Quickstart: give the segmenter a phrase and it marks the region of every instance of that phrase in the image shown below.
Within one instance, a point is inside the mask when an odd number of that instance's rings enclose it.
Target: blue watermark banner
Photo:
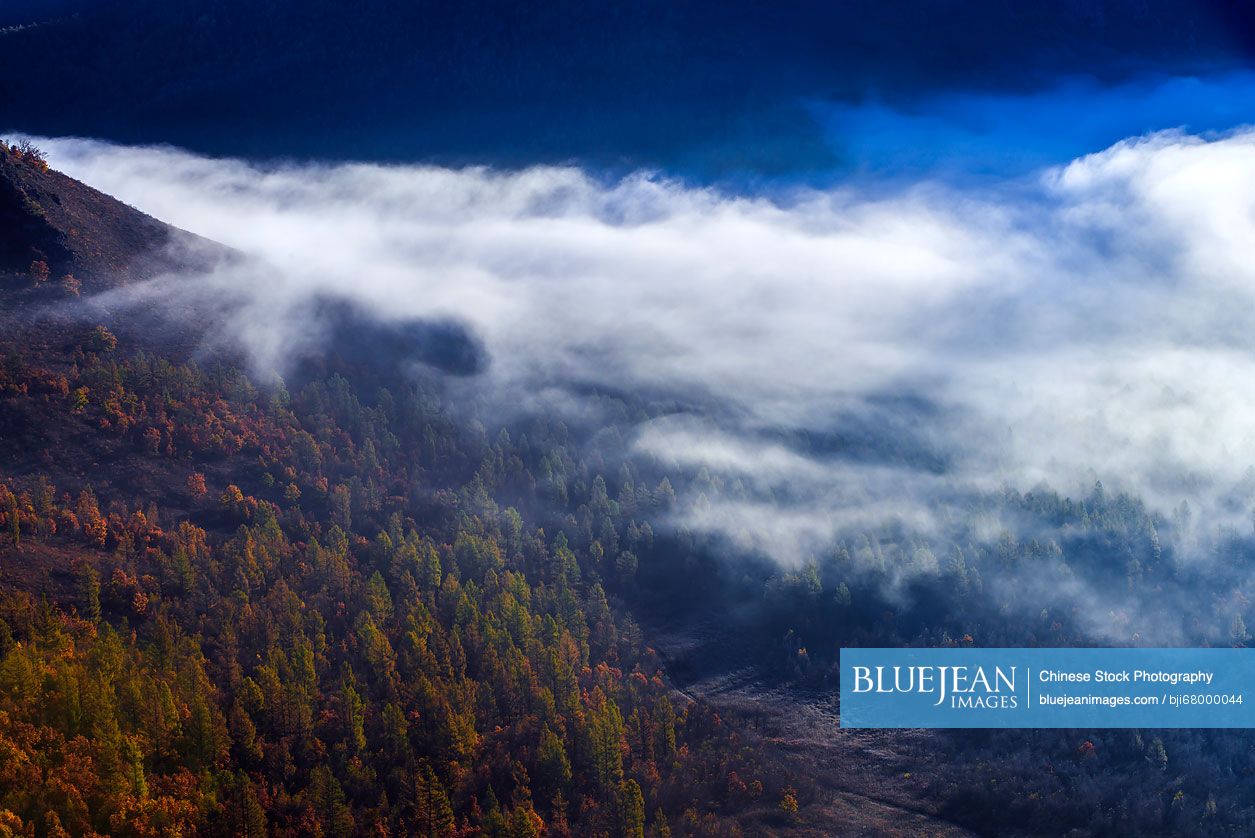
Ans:
[[[840,727],[852,728],[1255,728],[1255,649],[993,648],[850,648],[841,650]]]

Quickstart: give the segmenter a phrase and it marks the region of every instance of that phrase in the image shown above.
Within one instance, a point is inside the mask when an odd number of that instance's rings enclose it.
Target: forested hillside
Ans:
[[[712,709],[679,694],[613,592],[631,587],[636,557],[652,539],[647,517],[670,501],[668,490],[580,461],[562,424],[541,422],[517,435],[450,418],[436,372],[361,392],[342,358],[306,368],[299,382],[256,381],[227,359],[194,359],[154,338],[83,319],[76,284],[53,281],[37,261],[3,280],[9,317],[0,351],[0,750],[0,835],[539,835],[733,834],[746,823],[789,825],[799,802],[785,775],[764,765]],[[579,504],[563,528],[537,515],[554,494]],[[10,152],[6,166],[42,167],[37,157]]]
[[[797,711],[835,705],[837,651],[844,646],[1246,645],[1250,640],[1255,472],[1213,493],[1215,525],[1183,503],[1165,508],[1096,481],[1081,491],[952,488],[924,499],[935,526],[925,529],[887,513],[865,524],[833,526],[833,540],[817,550],[753,550],[736,538],[761,518],[702,528],[702,512],[716,505],[751,511],[764,492],[751,478],[634,449],[631,434],[651,421],[693,410],[695,402],[589,385],[552,411],[539,401],[505,412],[470,386],[494,362],[472,331],[441,320],[378,320],[348,300],[315,297],[310,340],[282,371],[258,369],[245,348],[206,338],[230,311],[200,268],[232,254],[186,239],[153,219],[49,170],[37,148],[0,147],[0,210],[19,220],[0,233],[0,772],[0,835],[721,835],[873,830],[915,816],[950,834],[1248,834],[1255,822],[1251,735],[1200,731],[962,731],[928,734],[839,731],[831,714],[802,736],[777,726]],[[824,435],[775,435],[783,451],[816,454],[821,463],[915,464],[943,482],[948,463],[911,434],[870,422]],[[732,705],[744,685],[769,691],[778,706]],[[767,492],[782,510],[808,491],[784,481]],[[154,272],[191,254],[200,260],[168,276]],[[724,693],[688,688],[713,675]],[[138,279],[154,294],[127,297]]]

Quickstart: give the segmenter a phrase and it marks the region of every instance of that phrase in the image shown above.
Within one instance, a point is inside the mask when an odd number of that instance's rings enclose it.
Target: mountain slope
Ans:
[[[227,253],[226,249],[159,221],[103,193],[49,168],[35,149],[0,144],[0,290],[21,291],[62,281],[68,274],[78,280],[82,292],[91,293],[146,279],[165,271],[203,266]]]
[[[597,511],[601,539],[646,554],[645,515],[667,499],[642,483],[625,510],[608,504],[605,477],[584,461],[561,425],[539,420],[517,434],[459,419],[436,376],[396,375],[377,387],[354,355],[339,353],[334,371],[288,390],[282,383],[259,384],[225,358],[194,364],[146,330],[98,324],[103,307],[48,294],[41,305],[11,306],[0,329],[0,835],[644,835],[762,834],[805,818],[807,794],[705,705],[677,694],[616,596],[631,580],[577,525],[540,526],[555,463],[567,472],[569,500]],[[34,253],[60,270],[90,271],[92,287],[109,288],[150,275],[179,233],[24,157],[4,165],[9,215],[3,232],[14,298],[38,299],[52,282],[35,285],[12,269]],[[43,328],[46,313],[66,313],[60,329]],[[383,344],[400,352],[408,331]],[[343,319],[347,333],[370,325]]]

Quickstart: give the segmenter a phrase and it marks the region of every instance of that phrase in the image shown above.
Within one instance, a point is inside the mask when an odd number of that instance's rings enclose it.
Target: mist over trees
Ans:
[[[1225,186],[1252,165],[1250,133],[1215,138],[1164,135],[1117,146],[1047,174],[1041,217],[1002,197],[805,195],[791,202],[740,198],[642,176],[606,184],[581,171],[259,167],[169,151],[54,142],[49,155],[133,189],[239,249],[241,258],[80,297],[78,280],[26,255],[2,280],[24,321],[4,332],[0,368],[0,829],[40,833],[724,835],[822,824],[825,789],[753,726],[685,689],[705,673],[736,671],[799,700],[832,694],[840,646],[1247,645],[1255,495],[1247,393],[1231,386],[1250,370],[1247,237],[1217,222],[1250,202]],[[975,831],[1244,832],[1252,828],[1248,735],[1201,732],[1014,731],[938,734],[906,748],[929,812]],[[670,657],[650,639],[714,623],[723,635]],[[5,146],[6,163],[46,175],[42,154]],[[1071,327],[1096,336],[1086,345],[1061,345],[1054,334]],[[1078,300],[1051,301],[1079,275],[1091,280]],[[1112,194],[1134,210],[1108,216]]]
[[[647,539],[638,520],[604,517],[603,538],[622,542],[616,561],[587,541],[495,499],[542,508],[534,488],[570,476],[578,493],[605,483],[568,458],[562,426],[538,425],[512,443],[510,434],[452,423],[430,381],[361,394],[340,374],[311,375],[298,390],[257,386],[239,369],[169,360],[134,348],[102,327],[77,327],[69,347],[28,333],[8,346],[0,380],[7,416],[0,501],[6,532],[0,630],[0,822],[9,833],[233,834],[567,834],[720,833],[757,808],[771,819],[784,779],[736,744],[736,736],[713,711],[670,688],[638,627],[606,594],[632,583],[628,549]],[[745,777],[742,797],[729,797],[725,777]],[[107,473],[82,467],[103,458],[113,464]]]

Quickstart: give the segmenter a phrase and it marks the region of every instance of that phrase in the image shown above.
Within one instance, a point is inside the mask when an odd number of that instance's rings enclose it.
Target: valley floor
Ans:
[[[748,830],[800,836],[965,836],[977,834],[945,818],[938,802],[929,796],[929,787],[939,785],[945,762],[938,760],[939,744],[929,732],[916,730],[841,730],[836,694],[768,683],[750,659],[750,642],[717,623],[714,614],[681,623],[659,621],[646,632],[666,660],[675,686],[691,698],[708,702],[758,751],[779,758],[787,770],[810,781],[809,800],[796,824],[784,830],[774,821],[769,827],[760,819],[745,824]]]

